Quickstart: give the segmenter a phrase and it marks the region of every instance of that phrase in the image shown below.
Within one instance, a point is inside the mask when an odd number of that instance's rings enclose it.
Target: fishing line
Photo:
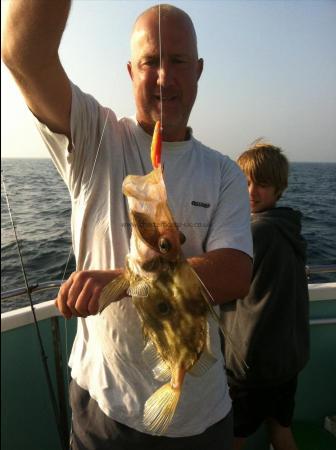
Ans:
[[[63,282],[66,274],[67,269],[70,259],[72,252],[72,247],[71,245],[67,260],[63,274],[62,278],[62,282]]]
[[[66,379],[68,393],[70,386],[70,372],[68,363],[69,361],[68,333],[67,319],[63,318],[64,322],[65,344],[65,350],[67,363],[66,374]],[[108,109],[104,123],[103,128],[96,152],[95,158],[90,177],[89,181],[88,186],[90,186],[93,175],[98,157],[105,130],[107,123],[110,110]],[[70,260],[71,254],[73,251],[72,245],[71,245],[62,278],[62,284],[65,278],[68,265]],[[70,424],[70,443],[72,438],[72,426],[73,422],[71,419]]]
[[[25,269],[20,245],[16,230],[16,227],[12,213],[10,205],[9,198],[6,187],[5,178],[2,169],[1,172],[1,178],[3,187],[8,210],[11,223],[19,256],[22,271],[27,294],[28,296],[31,309],[33,316],[34,323],[39,345],[44,371],[48,387],[48,390],[50,398],[59,436],[62,448],[66,450],[67,447],[65,445],[59,415],[56,399],[51,380],[51,378],[47,362],[48,357],[45,352],[39,327],[34,306],[31,295],[31,288],[29,287],[28,280]]]
[[[104,123],[103,128],[96,152],[95,158],[90,177],[89,181],[88,186],[90,186],[93,175],[98,157],[105,130],[107,123],[109,115],[110,110],[108,108]],[[67,363],[69,359],[68,338],[67,319],[64,318],[65,340],[65,348],[67,361]],[[62,282],[64,281],[67,269],[70,259],[73,250],[71,245],[64,271],[63,273]],[[70,385],[69,372],[69,368],[67,364],[66,377],[67,375],[67,382],[68,390]]]
[[[68,361],[69,357],[68,340],[68,336],[67,321],[64,317],[65,338],[65,351],[67,364],[66,371],[66,379],[68,391],[69,391],[70,382],[69,377],[69,370]],[[70,248],[67,260],[63,274],[62,279],[62,284],[63,284],[65,277],[67,269],[70,259],[72,252],[72,246],[70,246]]]
[[[107,112],[103,128],[100,140],[98,146],[94,162],[91,174],[89,181],[88,186],[90,186],[91,181],[94,171],[95,167],[99,152],[103,137],[104,133],[108,118],[110,110],[108,108]]]
[[[161,6],[159,3],[158,8],[159,16],[158,20],[159,36],[159,59],[160,73],[160,77],[162,77],[162,52],[161,31]],[[161,132],[162,134],[163,126],[163,110],[162,89],[162,84],[161,79],[159,84],[160,102],[160,126]]]

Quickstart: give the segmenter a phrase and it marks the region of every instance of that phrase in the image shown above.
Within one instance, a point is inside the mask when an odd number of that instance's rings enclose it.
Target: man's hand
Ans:
[[[62,284],[57,297],[55,301],[55,305],[64,317],[69,319],[73,316],[84,317],[97,314],[99,305],[98,303],[102,290],[108,283],[112,281],[124,271],[121,269],[114,270],[89,270],[73,272],[67,281]]]

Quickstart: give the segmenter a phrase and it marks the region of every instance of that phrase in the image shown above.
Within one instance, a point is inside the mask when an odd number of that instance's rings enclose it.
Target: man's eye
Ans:
[[[159,63],[155,60],[145,60],[143,63],[144,66],[150,67],[154,67]]]
[[[178,58],[175,58],[173,61],[174,64],[186,64],[187,62],[186,60]]]

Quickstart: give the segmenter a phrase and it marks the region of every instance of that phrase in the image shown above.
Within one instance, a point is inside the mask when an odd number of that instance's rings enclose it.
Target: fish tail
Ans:
[[[145,404],[144,415],[144,424],[147,429],[152,432],[159,435],[163,434],[171,423],[173,417],[180,397],[181,391],[180,387],[176,388],[169,383],[167,383],[153,393],[151,397],[149,397]]]

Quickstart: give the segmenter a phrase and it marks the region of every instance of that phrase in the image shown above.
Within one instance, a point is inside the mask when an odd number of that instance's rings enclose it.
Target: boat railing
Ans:
[[[35,293],[58,288],[62,285],[63,281],[61,280],[54,280],[54,281],[39,283],[35,283],[29,286],[28,289],[29,293]],[[25,287],[20,287],[22,288],[18,288],[2,292],[1,293],[1,300],[4,300],[16,297],[27,294],[27,288]]]
[[[1,327],[3,331],[32,323],[33,318],[32,314],[31,307],[28,306],[1,313]],[[317,284],[309,284],[309,299],[313,302],[332,299],[336,299],[336,282],[324,282]],[[42,320],[51,317],[60,316],[59,310],[55,307],[53,300],[47,300],[36,304],[34,306],[38,320]],[[55,280],[53,281],[33,284],[28,287],[30,293],[36,293],[51,290],[59,289],[64,280]],[[7,300],[27,294],[27,289],[24,287],[1,292],[1,300]],[[332,272],[336,272],[336,265],[329,265],[327,266],[314,266],[306,267],[307,274]],[[336,322],[336,318],[326,318],[316,319],[310,321],[311,325],[334,323]]]
[[[315,274],[328,273],[332,273],[336,272],[336,264],[332,265],[316,265],[310,266],[306,265],[306,273],[308,280],[310,276],[310,275]]]
[[[30,293],[35,293],[44,291],[58,288],[62,285],[63,281],[61,280],[54,280],[54,281],[39,283],[35,283],[28,287]],[[306,271],[308,280],[312,274],[331,273],[336,273],[336,264],[334,265],[320,265],[306,266]],[[27,294],[27,287],[22,287],[2,292],[1,293],[1,300],[5,300]]]

